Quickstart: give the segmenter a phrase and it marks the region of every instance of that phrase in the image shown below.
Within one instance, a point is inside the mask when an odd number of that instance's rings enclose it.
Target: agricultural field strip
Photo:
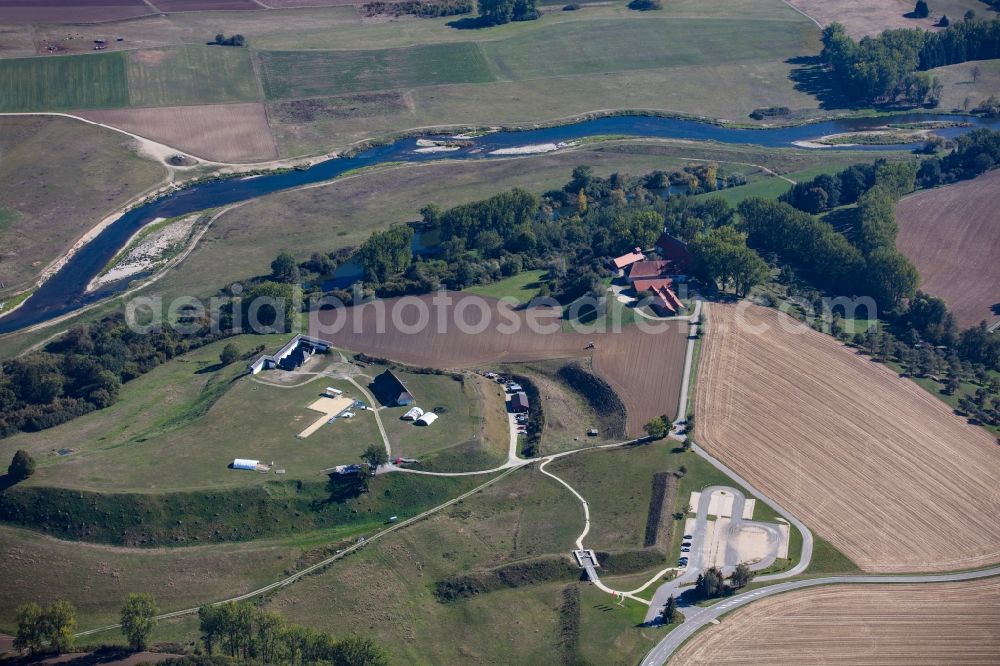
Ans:
[[[468,42],[434,42],[378,49],[309,50],[261,50],[256,53],[261,66],[260,76],[268,100],[299,99],[345,93],[450,84],[519,81],[648,69],[691,64],[715,64],[737,60],[719,59],[730,36],[718,29],[727,21],[716,19],[679,19],[688,24],[683,32],[701,36],[690,39],[694,51],[681,59],[672,46],[676,19],[619,19],[611,24],[597,20],[581,20],[536,28],[530,35]],[[742,63],[771,59],[775,48],[790,53],[798,47],[796,35],[784,28],[801,22],[787,19],[760,19],[757,24],[771,24],[772,47],[738,57]],[[645,53],[640,57],[608,33],[640,30],[649,33],[647,43],[662,44],[655,54]],[[526,40],[530,37],[548,43],[547,52],[526,61],[524,53],[533,53]],[[584,44],[590,43],[589,52],[581,54],[562,47],[571,39]],[[446,61],[459,61],[466,65],[458,70],[439,66]],[[558,28],[561,32],[548,38],[534,32],[552,32]],[[558,58],[560,52],[573,54],[573,58]],[[609,52],[619,52],[620,58],[609,57]]]
[[[971,581],[1000,575],[1000,565],[986,569],[963,572],[940,574],[900,575],[856,575],[832,576],[785,582],[739,594],[707,607],[688,606],[684,609],[685,621],[666,636],[641,662],[641,666],[659,666],[666,663],[670,656],[686,641],[702,628],[715,621],[721,616],[760,599],[799,589],[829,585],[856,584],[916,584]]]
[[[984,430],[961,421],[945,403],[883,365],[863,359],[837,341],[800,324],[773,309],[757,306],[711,305],[711,324],[705,337],[706,353],[698,376],[699,443],[785,505],[860,566],[871,573],[969,570],[997,564],[998,526],[987,517],[1000,499],[993,493],[995,478],[988,463],[998,457],[995,440]],[[925,492],[928,477],[941,496],[933,498]],[[889,402],[872,403],[870,395],[891,395]],[[936,544],[953,541],[955,547],[942,553]],[[810,362],[800,360],[807,349]]]

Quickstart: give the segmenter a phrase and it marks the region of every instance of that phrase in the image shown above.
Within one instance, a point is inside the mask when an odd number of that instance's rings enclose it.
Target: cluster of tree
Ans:
[[[985,21],[969,18],[965,21],[950,24],[945,30],[935,33],[914,29],[888,30],[875,37],[864,37],[859,43],[849,36],[841,24],[835,23],[824,29],[822,57],[829,68],[836,84],[847,94],[857,100],[880,105],[936,105],[940,97],[941,84],[924,72],[929,69],[974,60],[1000,58],[1000,19]]]
[[[721,570],[715,566],[706,570],[698,576],[695,587],[695,594],[702,599],[710,599],[730,595],[744,588],[753,579],[753,572],[743,563],[739,563],[727,581]]]
[[[943,157],[931,157],[922,161],[916,175],[917,180],[922,187],[932,187],[978,176],[992,169],[1000,167],[1000,132],[982,128],[971,131],[957,138],[955,142],[955,149]]]
[[[385,2],[381,0],[364,4],[361,9],[364,16],[371,17],[384,15],[397,16],[411,15],[426,18],[450,16],[470,13],[473,8],[472,0],[437,0],[433,1],[421,0],[404,0],[396,2]]]
[[[649,422],[645,424],[644,429],[648,437],[652,439],[658,440],[666,438],[669,434],[672,426],[672,421],[666,414],[652,418]]]
[[[230,656],[246,662],[266,664],[288,664],[292,666],[311,664],[328,664],[332,666],[387,666],[389,662],[384,650],[370,639],[354,636],[336,640],[329,634],[286,622],[282,616],[259,608],[247,602],[234,602],[213,606],[203,606],[199,611],[200,630],[205,651],[208,655],[214,654],[217,649]]]
[[[227,38],[223,33],[218,33],[215,37],[215,44],[223,46],[229,46],[242,47],[246,45],[245,37],[241,34],[235,34]]]
[[[1000,166],[1000,132],[980,127],[962,135],[953,142],[953,150],[943,157],[929,157],[915,165],[909,162],[888,163],[881,159],[871,164],[853,165],[835,174],[822,174],[808,181],[798,183],[780,196],[780,200],[808,213],[816,214],[842,206],[857,203],[864,194],[875,188],[886,189],[889,195],[897,198],[917,186],[927,188],[976,177],[986,171]]]
[[[67,601],[57,601],[43,607],[33,602],[18,607],[15,611],[15,620],[17,630],[13,645],[19,651],[28,651],[34,654],[41,653],[61,653],[69,651],[73,647],[76,622],[76,608]]]
[[[770,273],[767,263],[752,249],[747,246],[747,235],[732,226],[722,226],[711,230],[694,238],[689,245],[693,261],[693,274],[707,284],[715,284],[724,291],[732,287],[738,297],[746,296],[751,289],[765,281]]]
[[[996,118],[1000,117],[1000,99],[995,95],[989,95],[991,96],[979,104],[974,110],[975,113],[983,115],[989,118]]]
[[[422,232],[437,234],[439,241],[432,254],[406,257],[408,245],[400,240],[393,246],[380,237],[365,244],[373,250],[354,254],[365,269],[365,290],[383,297],[429,292],[442,287],[457,289],[501,279],[528,269],[546,268],[548,277],[539,294],[570,302],[584,295],[602,296],[601,280],[607,277],[604,260],[639,247],[651,248],[665,228],[689,240],[706,229],[732,222],[733,209],[721,200],[694,201],[686,197],[670,195],[670,185],[683,184],[686,191],[706,191],[743,182],[741,177],[720,178],[715,164],[701,164],[674,172],[656,171],[638,178],[616,173],[607,178],[596,177],[588,166],[577,167],[565,187],[545,193],[541,198],[518,188],[479,201],[445,210],[430,204],[421,209],[422,221],[416,224]],[[336,295],[343,300],[351,295],[339,291]]]
[[[22,430],[35,431],[54,426],[91,411],[109,406],[115,402],[122,384],[149,371],[169,359],[217,339],[223,335],[212,331],[207,322],[192,333],[181,334],[169,325],[150,333],[135,332],[126,324],[124,314],[118,313],[94,323],[77,326],[39,351],[6,361],[0,366],[0,438]]]
[[[874,186],[876,165],[853,165],[835,174],[822,174],[808,181],[799,182],[778,198],[779,200],[811,214],[816,214],[843,205],[855,204],[861,195]]]
[[[498,25],[508,23],[512,21],[524,21],[537,19],[539,15],[535,7],[535,0],[478,0],[479,13],[482,21],[488,25]]]
[[[355,254],[355,258],[364,271],[365,280],[371,282],[384,282],[388,276],[400,273],[408,267],[413,257],[412,243],[414,235],[414,229],[408,225],[394,225],[385,231],[372,233],[364,242]]]

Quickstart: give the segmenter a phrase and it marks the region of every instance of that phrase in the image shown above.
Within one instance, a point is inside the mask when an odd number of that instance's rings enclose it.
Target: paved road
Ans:
[[[785,582],[737,595],[708,607],[681,606],[681,610],[685,617],[683,624],[671,631],[641,662],[641,666],[658,666],[665,663],[681,644],[700,629],[722,615],[757,600],[794,590],[830,584],[892,584],[950,582],[972,580],[1000,575],[1000,566],[983,570],[950,574],[889,576],[867,575],[836,576]]]

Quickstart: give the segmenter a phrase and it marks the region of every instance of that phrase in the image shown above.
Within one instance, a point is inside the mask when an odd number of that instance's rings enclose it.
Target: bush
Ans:
[[[565,558],[557,556],[547,556],[513,563],[494,568],[445,579],[438,582],[435,588],[435,595],[441,603],[452,601],[506,588],[513,588],[544,583],[555,580],[571,580],[579,576],[579,570]]]
[[[754,109],[749,115],[752,119],[761,120],[767,117],[785,116],[790,114],[791,110],[787,107],[772,106],[772,107]]]
[[[628,5],[628,8],[634,10],[639,11],[662,10],[662,3],[658,0],[631,0]]]
[[[19,449],[15,454],[8,468],[8,476],[17,481],[25,480],[31,476],[35,470],[35,461],[25,450]]]

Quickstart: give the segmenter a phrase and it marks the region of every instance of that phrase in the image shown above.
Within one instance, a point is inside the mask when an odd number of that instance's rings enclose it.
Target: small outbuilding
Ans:
[[[424,411],[420,407],[413,407],[402,416],[402,420],[411,421],[415,420],[419,418],[424,415]]]
[[[418,425],[428,426],[438,419],[438,415],[432,412],[426,412],[414,422]]]
[[[390,406],[406,406],[410,405],[415,401],[414,397],[408,390],[404,384],[392,371],[388,369],[376,377],[373,383],[373,388],[376,396],[383,405]]]
[[[241,470],[256,471],[260,462],[259,460],[241,459],[236,458],[231,465],[233,469]]]
[[[511,404],[511,410],[515,412],[527,412],[529,409],[529,401],[525,392],[519,392],[512,395],[510,402]]]

